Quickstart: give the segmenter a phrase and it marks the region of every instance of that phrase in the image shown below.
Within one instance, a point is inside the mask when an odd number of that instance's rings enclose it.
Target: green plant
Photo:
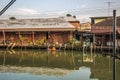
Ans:
[[[17,40],[15,41],[16,45],[19,44],[19,41]]]
[[[29,44],[31,46],[33,46],[33,42],[31,40]]]
[[[9,17],[10,20],[15,20],[17,18],[13,17]]]
[[[69,14],[66,14],[67,17],[71,17],[72,15],[68,13]]]
[[[21,42],[23,45],[23,42],[25,39],[21,34],[19,38]]]
[[[44,37],[43,39],[39,39],[37,42],[38,45],[40,45],[44,43]]]
[[[69,44],[70,42],[70,44],[74,44],[75,43],[75,39],[74,38],[70,38]]]

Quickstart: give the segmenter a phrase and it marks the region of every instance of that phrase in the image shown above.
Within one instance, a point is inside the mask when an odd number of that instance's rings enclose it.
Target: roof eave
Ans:
[[[44,28],[33,28],[35,29],[31,28],[25,28],[27,29],[23,28],[18,28],[20,29],[17,28],[15,29],[0,29],[0,31],[12,32],[17,31],[15,32],[20,31],[38,31],[42,32],[47,31],[75,31],[75,29],[73,28],[46,28],[48,29]]]

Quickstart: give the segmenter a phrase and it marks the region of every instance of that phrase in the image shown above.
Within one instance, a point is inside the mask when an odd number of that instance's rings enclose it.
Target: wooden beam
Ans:
[[[70,32],[69,41],[72,37],[73,39],[73,32],[71,30]]]
[[[35,44],[34,37],[34,31],[32,31],[32,40],[33,44]]]
[[[20,38],[20,32],[18,32],[19,41],[19,45],[21,43]]]
[[[2,32],[3,32],[3,42],[6,46],[6,37],[4,29]]]

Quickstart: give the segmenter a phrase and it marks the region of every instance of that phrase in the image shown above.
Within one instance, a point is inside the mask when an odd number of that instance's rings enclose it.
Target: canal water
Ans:
[[[0,80],[112,80],[112,57],[107,55],[103,55],[99,53],[82,52],[78,51],[71,51],[73,50],[67,51],[58,51],[54,52],[42,50],[0,50]],[[116,80],[120,80],[120,60],[118,59],[116,59]]]

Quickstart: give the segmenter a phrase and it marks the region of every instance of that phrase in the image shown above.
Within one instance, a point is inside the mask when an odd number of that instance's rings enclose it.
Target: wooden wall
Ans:
[[[20,36],[24,38],[23,43],[25,45],[30,45],[31,42],[34,42],[36,45],[38,41],[43,40],[44,40],[44,44],[46,42],[54,44],[59,43],[65,43],[69,41],[72,36],[72,32],[68,31],[66,32],[62,31],[64,32],[5,32],[5,36],[5,40],[10,42],[11,43],[12,42],[13,44],[13,42],[18,44],[19,46],[21,44],[20,37]],[[2,42],[4,39],[4,37],[3,32],[0,32],[0,41]]]

